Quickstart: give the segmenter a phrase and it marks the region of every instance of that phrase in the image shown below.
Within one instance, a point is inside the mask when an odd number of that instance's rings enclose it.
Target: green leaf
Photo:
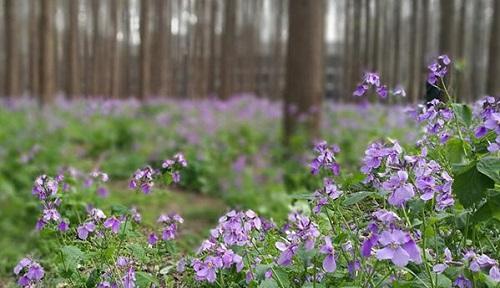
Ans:
[[[494,187],[494,182],[488,177],[477,170],[476,165],[473,165],[466,169],[460,173],[454,175],[453,191],[459,200],[462,205],[466,208],[472,207],[472,206],[481,202],[485,196],[486,190]]]
[[[361,191],[348,195],[348,197],[343,201],[343,205],[346,206],[350,206],[358,203],[369,196],[370,196],[376,193],[375,192],[365,191]]]
[[[453,164],[459,164],[464,162],[464,156],[465,158],[463,145],[464,145],[463,141],[457,138],[454,138],[449,140],[446,144],[446,149],[445,149],[448,160]]]
[[[156,278],[155,278],[150,274],[145,272],[139,271],[140,272],[136,272],[136,283],[138,287],[143,287],[145,288],[150,287],[151,283],[152,285],[153,283],[158,285],[158,282]]]
[[[477,170],[486,175],[497,183],[500,183],[500,158],[496,157],[486,157],[481,159],[480,159],[477,164]]]
[[[261,288],[277,288],[279,287],[277,282],[273,279],[266,279],[260,283],[258,287]]]
[[[78,247],[69,245],[61,248],[61,250],[64,260],[65,266],[66,264],[69,269],[76,269],[77,266],[80,261],[86,258],[84,252],[82,252]]]
[[[86,282],[86,287],[91,288],[96,287],[96,286],[98,282],[100,277],[100,273],[101,273],[98,269],[94,269],[90,274]]]
[[[132,255],[137,259],[143,261],[147,260],[146,252],[142,246],[136,243],[132,243],[127,246],[127,247],[131,252]]]
[[[452,103],[452,108],[456,117],[457,117],[459,121],[466,125],[467,127],[470,126],[472,119],[472,112],[469,106],[465,104]]]
[[[500,209],[497,208],[500,207],[500,191],[493,191],[492,195],[488,195],[486,202],[472,215],[472,220],[475,224],[483,221],[487,221],[493,218],[500,221]]]

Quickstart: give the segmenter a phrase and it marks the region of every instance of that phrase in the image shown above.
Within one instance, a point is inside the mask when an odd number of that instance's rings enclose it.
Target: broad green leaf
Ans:
[[[500,183],[500,158],[496,157],[486,157],[481,159],[480,159],[477,164],[477,170],[486,175],[497,183]]]
[[[348,197],[343,201],[343,205],[346,206],[350,206],[360,202],[364,199],[371,195],[375,194],[375,192],[365,191],[361,191],[348,195]]]
[[[476,223],[489,220],[493,218],[500,221],[500,192],[496,191],[488,195],[487,200],[472,216],[472,221]]]
[[[458,164],[463,163],[464,158],[465,156],[464,154],[463,141],[457,138],[454,138],[449,140],[446,144],[446,155],[451,164]]]
[[[92,288],[97,286],[100,276],[100,272],[101,273],[98,269],[94,269],[90,274],[85,284],[87,288]]]
[[[469,106],[465,104],[452,103],[452,108],[456,117],[457,117],[459,121],[466,125],[467,127],[470,126],[472,119],[472,112]]]
[[[476,165],[473,165],[464,171],[460,173],[454,175],[453,191],[459,200],[462,205],[466,208],[472,207],[472,206],[481,202],[485,196],[486,190],[494,187],[494,182],[488,177],[477,170]]]
[[[85,259],[85,254],[78,247],[74,246],[65,246],[61,248],[62,256],[63,254],[64,262],[65,266],[69,269],[76,269],[76,268],[78,264],[81,260]]]
[[[278,283],[273,279],[267,279],[263,281],[262,281],[258,287],[261,288],[279,288]]]
[[[150,287],[151,284],[158,284],[158,281],[150,274],[145,272],[139,271],[140,272],[136,272],[136,283],[138,287],[143,287],[145,288]]]

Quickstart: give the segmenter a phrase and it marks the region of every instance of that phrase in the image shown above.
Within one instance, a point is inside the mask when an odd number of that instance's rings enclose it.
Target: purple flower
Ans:
[[[330,237],[327,236],[323,239],[325,240],[325,244],[320,248],[320,253],[324,254],[326,255],[323,261],[323,269],[327,272],[333,273],[336,270],[335,253]]]
[[[372,254],[372,250],[374,246],[378,243],[378,234],[374,233],[369,233],[371,234],[367,237],[365,239],[362,244],[361,251],[361,255],[364,257],[370,257]]]
[[[135,275],[135,271],[133,267],[129,267],[122,279],[123,284],[123,288],[135,288],[135,283],[136,279]]]
[[[384,99],[386,98],[388,94],[388,90],[386,85],[381,85],[381,83],[380,78],[378,74],[373,72],[366,72],[363,77],[362,82],[358,85],[353,93],[354,96],[359,97],[360,97],[366,94],[366,93],[370,88],[371,87],[375,88],[376,93],[378,94],[380,98]]]
[[[313,212],[317,214],[318,213],[320,212],[321,208],[329,202],[329,200],[334,200],[341,196],[342,192],[338,188],[333,179],[329,178],[325,178],[323,181],[324,185],[323,188],[318,190],[313,194],[314,198],[314,202],[315,206],[313,208]]]
[[[129,183],[129,188],[132,189],[139,189],[145,194],[149,194],[152,190],[152,188],[154,185],[153,179],[154,173],[155,175],[154,171],[151,167],[147,166],[145,168],[139,169],[133,174],[132,178]]]
[[[36,283],[41,281],[45,274],[45,272],[42,266],[36,262],[29,258],[24,258],[14,267],[14,274],[21,277],[18,280],[18,284],[22,287],[34,287]]]
[[[216,279],[216,273],[218,269],[222,268],[223,265],[221,257],[208,256],[204,261],[195,261],[193,268],[195,271],[196,279],[199,281],[207,281],[210,283],[214,283]]]
[[[296,252],[297,252],[298,246],[295,244],[288,244],[288,245],[282,242],[276,242],[275,245],[276,248],[281,251],[281,253],[277,261],[278,264],[284,266],[288,266],[292,263],[292,259]]]
[[[406,183],[408,179],[408,173],[405,171],[398,171],[396,175],[391,176],[390,179],[383,183],[382,182],[382,187],[386,190],[392,192],[388,200],[390,204],[398,207],[402,206],[415,195],[413,185]]]
[[[326,169],[331,172],[335,175],[339,175],[340,171],[340,166],[336,161],[335,154],[340,151],[339,147],[335,145],[329,146],[326,141],[322,141],[317,143],[314,149],[316,156],[310,164],[311,172],[313,175],[317,175],[321,169]]]
[[[114,216],[109,218],[103,223],[103,225],[104,227],[112,230],[113,233],[118,233],[121,225],[121,221]]]
[[[82,240],[86,240],[89,234],[90,233],[94,232],[96,227],[95,228],[95,224],[92,222],[87,222],[77,227],[77,231],[78,237],[79,238]]]
[[[158,240],[158,236],[154,233],[150,233],[148,236],[148,243],[151,245],[156,245],[156,244]]]
[[[59,223],[58,228],[58,230],[61,232],[66,232],[69,228],[69,222],[65,220],[63,220]]]
[[[439,78],[440,79],[441,79],[445,77],[448,71],[448,65],[452,63],[451,62],[450,58],[446,55],[441,55],[428,66],[428,70],[429,70],[427,82],[435,86]]]
[[[376,258],[380,260],[391,260],[396,266],[403,267],[407,265],[409,261],[414,262],[418,264],[421,263],[421,257],[419,249],[408,233],[402,231],[397,229],[393,229],[392,231],[384,231],[380,234],[378,242],[384,247],[376,251]]]
[[[455,287],[462,288],[472,288],[473,286],[472,282],[463,275],[461,275],[457,277],[453,283],[454,288]]]

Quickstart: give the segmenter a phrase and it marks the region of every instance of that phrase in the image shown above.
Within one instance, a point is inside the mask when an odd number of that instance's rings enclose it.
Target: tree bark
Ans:
[[[68,19],[68,24],[69,26],[67,30],[66,40],[67,42],[67,62],[66,85],[66,98],[74,98],[80,96],[80,79],[79,38],[78,16],[79,4],[79,0],[73,0],[69,1],[68,10],[69,8]]]
[[[41,0],[41,12],[40,35],[42,34],[40,52],[40,93],[40,101],[42,105],[52,102],[54,98],[55,77],[54,60],[55,62],[54,31],[53,17],[54,0]]]
[[[34,0],[29,7],[29,26],[30,24],[29,31],[29,90],[32,97],[36,97],[40,94],[39,79],[39,52],[40,54],[39,47],[39,22],[37,10],[38,2]]]
[[[120,16],[122,12],[121,5],[121,0],[112,0],[111,4],[110,15],[112,24],[111,41],[111,77],[110,96],[115,99],[120,98],[121,94],[121,65],[122,51],[119,44],[117,37],[119,30]]]
[[[212,94],[216,92],[217,87],[216,86],[217,75],[216,74],[217,52],[216,45],[217,41],[216,36],[217,9],[217,0],[210,0],[210,20],[209,28],[210,32],[209,41],[209,67],[207,79],[208,79],[208,93]]]
[[[319,132],[321,116],[321,105],[324,92],[323,81],[324,21],[324,2],[319,0],[315,1],[305,0],[290,0],[289,5],[289,36],[287,49],[286,68],[286,84],[284,94],[284,144],[288,145],[292,136],[296,133],[299,128],[299,124],[305,125],[306,130],[312,138],[319,136]]]
[[[401,43],[400,38],[401,40],[401,1],[396,0],[393,7],[394,9],[393,15],[394,19],[394,43],[393,54],[394,52],[393,73],[392,82],[391,84],[393,87],[400,84],[401,79],[400,70],[400,60],[401,48],[400,50]]]
[[[488,95],[499,96],[500,94],[500,29],[500,1],[493,1],[493,14],[491,27],[489,49],[488,72],[486,92]]]
[[[234,41],[236,32],[236,13],[237,9],[235,0],[226,0],[224,3],[224,18],[222,40],[222,49],[220,74],[221,86],[219,95],[221,99],[227,99],[235,92],[234,87],[234,77],[236,57],[235,45]]]
[[[150,43],[149,22],[149,18],[150,0],[141,0],[140,15],[140,77],[139,98],[143,100],[149,96],[150,92],[150,76],[151,58]]]
[[[8,97],[16,97],[20,96],[20,64],[18,35],[19,35],[17,19],[17,0],[5,0],[4,4],[5,12],[5,52],[6,56],[5,83],[5,95]]]
[[[410,35],[409,60],[409,70],[409,95],[413,103],[416,103],[418,100],[418,79],[417,75],[418,67],[417,47],[418,41],[417,35],[418,31],[418,0],[411,0],[412,7],[411,11],[410,26]]]
[[[483,24],[484,4],[483,0],[475,0],[474,10],[473,35],[472,56],[471,62],[472,66],[471,79],[471,85],[473,98],[476,99],[484,92],[483,78],[481,74],[482,67],[482,57],[481,52],[482,44],[482,38],[481,36],[483,28]]]

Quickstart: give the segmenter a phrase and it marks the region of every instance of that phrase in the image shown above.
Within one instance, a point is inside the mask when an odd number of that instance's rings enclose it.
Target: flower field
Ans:
[[[450,58],[441,55],[429,68],[429,84],[443,86],[447,102],[436,99],[417,107],[386,106],[378,104],[355,104],[325,103],[321,125],[322,139],[307,139],[306,134],[298,134],[291,143],[292,149],[303,152],[287,155],[281,143],[281,104],[243,94],[228,101],[210,100],[189,101],[153,99],[143,103],[120,100],[59,101],[41,110],[31,100],[2,103],[0,114],[0,198],[0,221],[2,256],[0,260],[0,285],[31,287],[460,287],[498,287],[500,279],[499,260],[500,151],[500,100],[488,96],[472,105],[456,103],[443,84]],[[376,73],[367,73],[353,96],[362,98],[372,91],[382,98],[401,96],[402,90],[389,90]]]

